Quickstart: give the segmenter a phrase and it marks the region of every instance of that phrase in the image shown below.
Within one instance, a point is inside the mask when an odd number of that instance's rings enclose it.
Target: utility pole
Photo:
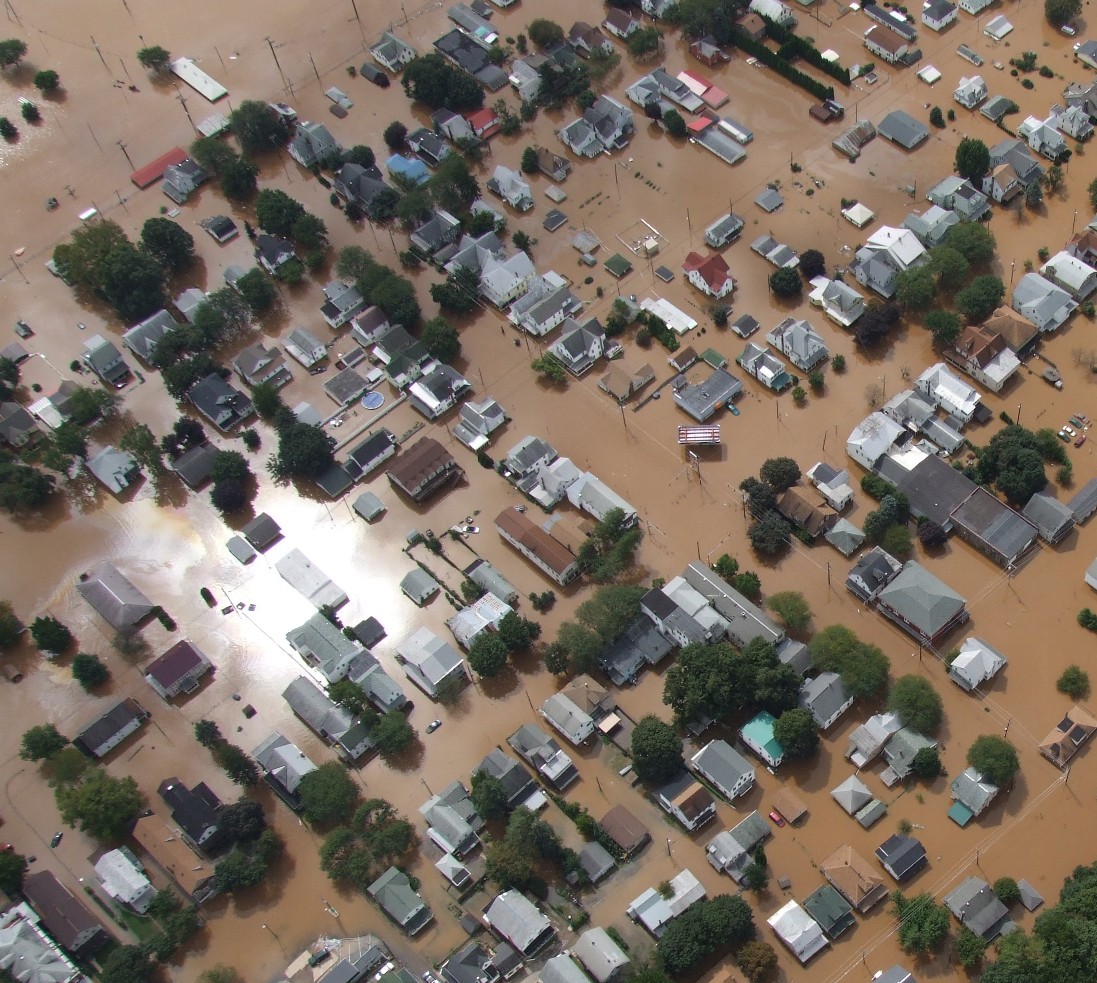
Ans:
[[[309,55],[309,59],[312,66],[318,83],[322,84],[314,59],[310,51]]]
[[[271,53],[284,85],[288,88],[289,86],[276,54],[275,47],[270,37],[268,35],[265,39],[270,49]]]
[[[91,38],[92,43],[102,63],[103,63],[109,74],[110,70],[102,53],[97,42],[96,42],[94,38],[89,35]]]
[[[134,166],[127,149],[125,144],[121,140],[117,140],[117,144],[122,151],[130,167],[133,168]]]

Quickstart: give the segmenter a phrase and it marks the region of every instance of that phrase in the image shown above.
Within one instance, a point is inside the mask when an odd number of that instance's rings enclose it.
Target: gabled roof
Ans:
[[[999,788],[986,780],[975,768],[968,767],[950,784],[950,793],[953,799],[967,807],[974,816],[979,816],[990,804],[999,792]]]
[[[943,899],[945,905],[960,922],[972,932],[988,941],[992,941],[999,935],[1013,930],[1014,926],[1005,905],[997,897],[987,882],[977,877],[968,877]]]
[[[596,926],[582,933],[572,946],[573,952],[597,983],[607,983],[616,974],[625,969],[630,963],[629,958],[607,933],[604,928]]]
[[[883,879],[872,865],[848,845],[843,845],[820,863],[819,868],[828,881],[862,914],[887,897],[888,891]]]
[[[111,564],[105,563],[82,577],[76,589],[108,623],[117,630],[129,628],[137,624],[151,613],[153,608],[151,601]]]
[[[515,889],[499,894],[484,911],[485,920],[496,934],[505,939],[524,955],[530,955],[548,941],[555,932],[547,918],[536,906]]]
[[[949,675],[964,689],[971,690],[994,677],[1007,663],[1005,657],[986,642],[976,637],[968,637],[962,644],[959,654],[953,661],[949,668]]]
[[[942,581],[915,561],[908,561],[899,575],[881,590],[878,596],[879,603],[890,608],[929,637],[933,637],[966,606],[965,599]]]
[[[1093,735],[1097,730],[1097,719],[1077,705],[1072,707],[1057,725],[1042,741],[1039,748],[1041,753],[1059,767],[1063,767]]]

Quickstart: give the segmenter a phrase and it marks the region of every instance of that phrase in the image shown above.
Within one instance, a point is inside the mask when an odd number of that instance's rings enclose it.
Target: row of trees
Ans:
[[[208,719],[202,719],[195,723],[194,728],[195,737],[199,744],[208,749],[218,766],[222,768],[233,783],[246,788],[254,787],[259,781],[259,772],[255,763],[240,747],[229,742],[222,735],[217,725]]]
[[[759,478],[749,477],[740,482],[739,486],[753,522],[746,532],[755,551],[762,555],[773,555],[782,551],[789,542],[793,527],[777,512],[777,496],[794,485],[800,479],[800,470],[793,458],[781,457],[766,460],[759,471]]]
[[[541,625],[511,611],[502,620],[496,631],[483,631],[474,638],[469,649],[469,666],[481,677],[488,678],[498,675],[506,667],[510,655],[527,651],[541,633]]]
[[[328,236],[326,224],[317,216],[307,211],[299,202],[279,189],[265,188],[258,193],[255,204],[257,221],[260,227],[270,234],[291,239],[305,253],[307,266],[314,271],[323,264],[328,247]]]
[[[998,431],[984,448],[975,448],[976,462],[964,468],[967,475],[981,484],[992,484],[1012,502],[1022,506],[1046,485],[1045,461],[1061,467],[1069,463],[1066,452],[1053,430],[1044,428],[1034,432],[1017,424],[1010,424]]]
[[[576,852],[562,844],[554,828],[525,807],[519,807],[509,816],[504,835],[489,844],[485,855],[487,874],[503,891],[512,888],[530,892],[541,898],[547,897],[548,889],[542,873],[546,865],[556,868],[566,878],[574,878],[581,884],[589,880]]]
[[[320,867],[335,883],[347,883],[364,891],[385,869],[409,853],[417,841],[414,826],[396,812],[390,803],[383,799],[369,799],[354,809],[346,825],[340,826],[329,833],[320,847]]]

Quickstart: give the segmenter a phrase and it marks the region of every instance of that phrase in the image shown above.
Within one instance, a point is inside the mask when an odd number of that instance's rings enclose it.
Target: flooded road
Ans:
[[[543,230],[545,178],[532,178],[536,209],[508,223],[536,238],[535,263],[570,277],[590,313],[604,317],[617,293],[667,296],[701,324],[687,342],[735,358],[743,341],[711,324],[708,301],[677,277],[669,286],[653,278],[655,264],[677,271],[707,225],[730,205],[748,221],[741,241],[724,251],[738,284],[732,318],[750,312],[768,329],[789,313],[807,316],[849,367],[800,409],[745,379],[740,416],[720,418],[726,445],[692,474],[674,439],[683,417],[669,398],[624,413],[597,388],[598,370],[558,391],[535,384],[527,364],[541,344],[523,341],[493,313],[463,324],[460,362],[477,395],[494,395],[512,418],[490,451],[499,458],[527,433],[539,434],[635,504],[647,532],[638,559],[645,578],[674,576],[687,562],[732,553],[761,576],[764,593],[801,589],[812,604],[815,628],[842,621],[889,654],[895,676],[913,671],[930,679],[947,703],[942,758],[954,776],[975,736],[1006,731],[1021,752],[1022,774],[1011,792],[966,831],[947,820],[948,779],[906,793],[886,790],[873,768],[863,780],[889,804],[889,817],[867,833],[837,810],[827,793],[850,773],[842,757],[849,731],[878,707],[858,706],[830,732],[815,763],[760,776],[757,789],[692,839],[616,774],[622,763],[609,745],[574,754],[583,779],[568,793],[600,817],[614,802],[626,805],[651,828],[654,844],[589,900],[594,924],[616,925],[641,952],[648,944],[623,915],[629,901],[686,866],[715,894],[734,888],[703,859],[704,843],[751,808],[767,812],[782,781],[804,795],[811,812],[802,828],[776,830],[766,856],[800,901],[822,883],[816,865],[844,842],[868,858],[902,818],[915,825],[932,861],[911,887],[944,893],[966,875],[1026,877],[1052,901],[1065,874],[1097,853],[1087,808],[1097,790],[1091,751],[1083,752],[1067,782],[1034,748],[1070,703],[1055,691],[1055,678],[1093,644],[1074,618],[1092,599],[1081,577],[1094,553],[1092,530],[1078,529],[1054,550],[1044,549],[1012,578],[961,542],[922,562],[968,599],[971,632],[999,647],[1011,661],[984,699],[969,698],[948,681],[943,666],[842,589],[848,563],[826,546],[798,547],[777,563],[757,563],[750,554],[737,484],[774,453],[846,467],[845,436],[867,411],[866,388],[892,395],[934,358],[928,332],[911,323],[890,346],[866,356],[807,304],[782,306],[767,295],[768,266],[748,246],[767,231],[800,251],[818,247],[830,266],[847,264],[864,235],[840,218],[841,199],[859,198],[889,225],[926,206],[924,191],[950,170],[955,141],[966,133],[992,143],[1006,134],[967,111],[911,155],[877,138],[852,165],[829,147],[843,123],[822,127],[807,117],[808,97],[739,58],[714,71],[689,61],[679,40],[667,40],[666,66],[698,70],[733,95],[724,111],[755,130],[746,160],[732,170],[699,147],[674,142],[642,120],[626,153],[576,165],[564,186],[569,224],[554,234]],[[491,519],[519,496],[453,439],[444,422],[424,429],[452,447],[469,480],[424,509],[407,505],[380,475],[367,484],[389,507],[381,521],[366,527],[347,506],[272,486],[262,470],[274,436],[260,425],[264,448],[251,459],[262,484],[255,505],[282,525],[285,539],[246,568],[224,551],[231,530],[199,495],[168,479],[157,492],[146,483],[124,502],[80,485],[41,518],[21,524],[0,516],[0,591],[27,621],[46,611],[60,617],[113,671],[107,692],[90,699],[73,683],[67,664],[45,664],[28,645],[10,656],[27,675],[16,687],[0,681],[10,737],[3,766],[5,837],[74,886],[89,873],[94,844],[70,830],[56,852],[46,846],[59,822],[50,789],[16,754],[17,734],[46,719],[71,735],[122,695],[133,693],[153,713],[152,722],[109,761],[112,772],[133,774],[152,802],[161,779],[207,780],[226,801],[235,792],[191,738],[192,723],[206,716],[248,751],[278,728],[318,762],[331,754],[287,709],[280,692],[302,669],[284,637],[313,610],[272,568],[284,553],[299,547],[351,596],[344,621],[376,615],[389,633],[374,651],[398,680],[395,647],[422,624],[448,638],[444,598],[417,610],[395,586],[413,563],[401,552],[409,529],[441,531],[472,515],[482,532],[444,548],[458,567],[485,556],[525,595],[552,586],[496,535]],[[390,120],[416,118],[397,84],[383,92],[345,74],[390,19],[422,51],[448,27],[442,6],[358,5],[338,3],[196,4],[172,10],[146,0],[51,10],[16,1],[7,30],[29,41],[28,63],[60,71],[65,97],[43,102],[43,123],[0,149],[6,217],[0,303],[7,324],[22,316],[36,329],[22,381],[51,393],[90,333],[122,331],[102,310],[80,304],[41,264],[89,206],[120,222],[133,238],[165,201],[156,187],[137,193],[128,171],[193,138],[189,123],[217,111],[195,93],[148,79],[133,54],[145,42],[194,58],[229,89],[232,106],[247,98],[287,98],[304,119],[323,119],[342,143],[383,147],[380,134]],[[417,971],[442,959],[463,937],[428,853],[412,867],[437,922],[411,945],[361,896],[336,890],[316,868],[317,836],[265,795],[289,854],[282,870],[253,895],[211,904],[208,925],[171,973],[186,982],[216,962],[236,965],[249,982],[275,979],[286,961],[322,933],[376,932]],[[557,685],[530,656],[498,679],[468,688],[454,706],[439,710],[408,684],[420,745],[396,761],[372,760],[356,772],[366,794],[387,797],[413,820],[429,792],[461,777],[535,712]],[[963,40],[984,54],[987,85],[1019,102],[1022,114],[1044,115],[1067,81],[1086,77],[1033,5],[1008,9],[1018,30],[995,50],[966,15],[941,37],[922,30],[919,44],[944,77],[930,90],[909,71],[878,67],[880,83],[848,93],[849,117],[879,119],[898,105],[924,120],[926,101],[946,107],[966,64],[953,52]],[[216,676],[180,706],[166,707],[111,645],[111,634],[73,591],[78,574],[104,559],[117,564],[216,663]],[[1080,317],[1044,347],[1066,380],[1060,393],[1025,371],[988,404],[1036,426],[1059,426],[1075,411],[1097,417],[1088,353],[1097,349],[1092,322]],[[993,213],[1000,272],[1007,285],[1044,244],[1053,251],[1090,218],[1086,195],[1096,153],[1088,149],[1067,163],[1065,191],[1037,213]],[[806,970],[779,949],[783,980],[853,980],[900,961],[891,917],[881,907]],[[403,234],[350,227],[328,206],[326,191],[284,155],[263,161],[262,183],[284,188],[327,221],[335,246],[358,242],[395,268]],[[585,226],[601,237],[603,259],[640,217],[659,230],[667,245],[623,280],[580,266],[570,238]],[[176,286],[218,288],[226,265],[250,262],[245,238],[218,248],[196,225],[215,213],[247,218],[207,187],[178,217],[195,235],[201,264]],[[868,25],[827,2],[800,29],[850,64],[865,57],[858,37]],[[283,293],[283,307],[259,328],[271,342],[301,323],[320,330],[321,278]],[[125,391],[125,410],[162,435],[178,415],[154,373]],[[560,151],[554,132],[572,117],[544,114],[519,137],[495,141],[479,180],[535,142]],[[503,37],[517,35],[535,16],[590,20],[589,4],[527,2],[493,17]],[[1034,78],[1032,92],[993,67],[1028,45],[1062,78]],[[618,698],[630,716],[663,711],[661,675],[649,674]],[[298,373],[283,398],[332,412],[320,378]],[[33,91],[25,70],[0,83],[0,114],[18,117],[17,98]],[[623,365],[652,364],[659,382],[672,374],[661,348],[642,350],[628,340]],[[587,591],[573,586],[543,620],[547,640]],[[322,89],[344,87],[357,103],[346,121],[329,117]],[[786,205],[767,216],[752,201],[770,181],[779,181]],[[1097,475],[1089,444],[1070,452],[1077,486]],[[775,886],[754,903],[761,923],[788,898]],[[943,956],[918,966],[918,977],[960,978]],[[155,623],[143,629],[151,658],[174,641]],[[421,419],[403,404],[384,423],[399,435]],[[202,604],[201,586],[244,609],[227,616]],[[433,272],[412,274],[428,316]],[[858,493],[848,518],[859,523],[874,504]],[[448,563],[428,561],[453,589],[460,581]],[[616,94],[645,70],[625,62]],[[998,422],[969,434],[985,444]],[[427,737],[424,726],[437,714],[444,728]],[[553,810],[550,819],[571,838],[568,821]],[[92,439],[117,439],[117,422]],[[54,213],[41,208],[51,194],[62,202]]]

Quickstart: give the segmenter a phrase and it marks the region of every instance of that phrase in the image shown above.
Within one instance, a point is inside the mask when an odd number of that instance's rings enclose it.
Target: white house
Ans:
[[[826,671],[811,679],[805,680],[801,688],[799,706],[809,711],[820,730],[825,730],[838,720],[853,704],[854,696],[849,693],[837,673]]]
[[[848,455],[871,472],[879,460],[895,443],[906,432],[902,426],[880,411],[875,411],[858,424],[847,439],[846,448]]]
[[[387,31],[381,34],[381,40],[370,48],[371,55],[377,62],[395,74],[399,73],[403,67],[412,61],[417,55],[416,49],[393,34]]]
[[[488,189],[501,198],[517,211],[524,212],[531,210],[534,204],[529,185],[519,172],[502,165],[497,165],[492,176],[486,183]]]
[[[1079,302],[1085,301],[1097,288],[1097,270],[1090,266],[1067,251],[1063,250],[1051,257],[1040,270],[1041,275],[1070,294],[1073,299]]]
[[[958,7],[974,17],[992,4],[995,0],[958,0]]]
[[[683,262],[683,270],[689,282],[706,295],[718,299],[725,297],[735,289],[735,282],[730,272],[728,265],[721,254],[713,253],[706,257],[691,251]]]
[[[815,306],[821,308],[826,316],[843,327],[848,328],[860,317],[864,310],[864,298],[849,285],[839,280],[831,280],[822,275],[811,280],[812,289],[808,300]]]
[[[434,700],[447,685],[460,685],[467,677],[464,663],[457,650],[423,626],[398,647],[396,657],[408,677]]]
[[[730,801],[747,792],[753,787],[755,779],[755,770],[749,762],[724,740],[712,740],[690,759],[690,767],[706,778]]]
[[[749,7],[750,11],[774,21],[783,27],[795,27],[796,19],[791,8],[780,0],[751,0]]]
[[[305,168],[310,168],[324,160],[337,157],[343,149],[323,124],[305,121],[297,124],[295,134],[288,147],[289,155]]]
[[[988,98],[988,90],[984,80],[981,76],[976,75],[972,77],[961,77],[959,84],[953,93],[955,101],[967,108],[973,110]]]
[[[858,282],[872,289],[886,299],[895,293],[897,276],[902,272],[923,265],[929,258],[924,247],[912,231],[902,228],[882,226],[868,238],[863,247],[857,251],[852,268]]]
[[[590,738],[594,731],[594,722],[592,717],[582,709],[564,693],[557,693],[547,699],[541,706],[540,713],[549,724],[575,746],[580,746]]]
[[[942,361],[924,370],[915,383],[914,389],[925,396],[937,407],[965,422],[969,421],[974,414],[980,401],[980,394],[973,388],[953,374]]]
[[[959,654],[949,666],[948,675],[963,689],[970,692],[977,689],[981,684],[990,680],[1007,665],[1007,660],[999,651],[981,639],[972,636],[965,639],[960,648]]]
[[[513,301],[524,294],[538,273],[532,261],[525,252],[519,250],[513,255],[501,261],[490,255],[484,258],[480,271],[480,293],[495,306],[501,309],[506,307]]]
[[[949,0],[927,0],[923,4],[921,22],[935,32],[940,32],[949,24],[956,20],[958,16],[958,7]]]
[[[1068,150],[1064,136],[1054,125],[1054,115],[1043,121],[1034,116],[1029,116],[1018,126],[1017,131],[1018,136],[1025,140],[1031,149],[1053,161],[1059,161]]]
[[[820,926],[795,900],[791,900],[766,921],[777,936],[802,965],[806,964],[813,956],[830,944]]]
[[[298,327],[289,335],[284,343],[285,350],[294,358],[307,369],[313,367],[327,355],[327,345],[319,340],[307,329],[303,327]]]
[[[798,368],[804,371],[810,371],[827,358],[829,353],[823,339],[806,320],[789,317],[784,319],[766,335],[766,341],[786,357]]]

